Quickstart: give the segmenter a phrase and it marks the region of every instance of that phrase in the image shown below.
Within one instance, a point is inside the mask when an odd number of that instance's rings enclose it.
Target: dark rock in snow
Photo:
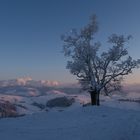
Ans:
[[[74,101],[74,99],[72,98],[62,97],[59,97],[52,99],[47,102],[46,106],[51,108],[52,107],[66,107],[71,106]]]

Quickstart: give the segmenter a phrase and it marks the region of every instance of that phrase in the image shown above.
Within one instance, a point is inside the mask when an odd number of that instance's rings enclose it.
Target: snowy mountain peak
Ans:
[[[39,81],[41,82],[41,84],[45,86],[45,85],[48,86],[58,86],[59,84],[59,82],[55,81],[43,80]]]
[[[18,85],[27,85],[25,84],[29,81],[32,81],[32,78],[30,77],[25,77],[21,78],[17,78],[16,80]]]

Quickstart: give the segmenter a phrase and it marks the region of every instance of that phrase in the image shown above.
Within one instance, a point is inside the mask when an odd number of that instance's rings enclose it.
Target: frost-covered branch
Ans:
[[[109,37],[108,42],[108,43],[112,45],[112,47],[110,47],[108,51],[104,52],[99,52],[99,49],[101,46],[100,42],[96,42],[94,41],[95,35],[98,30],[98,24],[96,18],[96,16],[93,16],[90,21],[90,23],[79,31],[75,29],[71,30],[71,32],[66,34],[62,36],[62,39],[64,43],[63,49],[64,55],[71,59],[67,62],[67,69],[70,69],[70,72],[74,75],[76,75],[78,79],[81,84],[85,89],[89,89],[92,87],[93,90],[98,90],[98,92],[103,91],[103,90],[109,92],[119,88],[124,77],[125,76],[131,73],[134,68],[138,68],[140,65],[140,60],[134,60],[128,55],[128,51],[126,47],[125,48],[126,43],[130,40],[131,36],[125,37],[122,35],[118,35],[114,34]]]

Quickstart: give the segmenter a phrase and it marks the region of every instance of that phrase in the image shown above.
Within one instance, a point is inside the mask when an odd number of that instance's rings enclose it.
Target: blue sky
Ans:
[[[69,74],[68,70],[65,69],[66,65],[66,60],[61,52],[63,43],[60,38],[61,35],[73,28],[79,29],[88,23],[89,17],[94,13],[97,15],[99,24],[99,31],[97,35],[97,39],[102,42],[102,48],[107,49],[108,47],[106,43],[107,37],[113,33],[128,35],[130,34],[133,36],[133,40],[130,41],[128,49],[131,55],[135,58],[140,58],[140,15],[139,17],[140,9],[140,0],[22,0],[1,0],[0,3],[0,79],[8,79],[20,77],[25,76],[30,76],[34,79],[38,79],[57,80],[61,82],[74,82],[77,78]],[[140,84],[140,70],[136,70],[133,76],[130,76],[127,81],[130,82],[132,81],[136,83],[139,82]]]

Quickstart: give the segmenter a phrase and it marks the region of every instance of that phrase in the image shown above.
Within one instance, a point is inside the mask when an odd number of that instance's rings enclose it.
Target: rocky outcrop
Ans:
[[[0,116],[1,118],[6,117],[17,117],[18,115],[16,108],[16,106],[8,101],[6,101],[0,100]]]
[[[51,108],[54,107],[66,107],[71,106],[74,101],[74,98],[61,97],[57,97],[57,98],[52,99],[47,102],[46,106]]]

